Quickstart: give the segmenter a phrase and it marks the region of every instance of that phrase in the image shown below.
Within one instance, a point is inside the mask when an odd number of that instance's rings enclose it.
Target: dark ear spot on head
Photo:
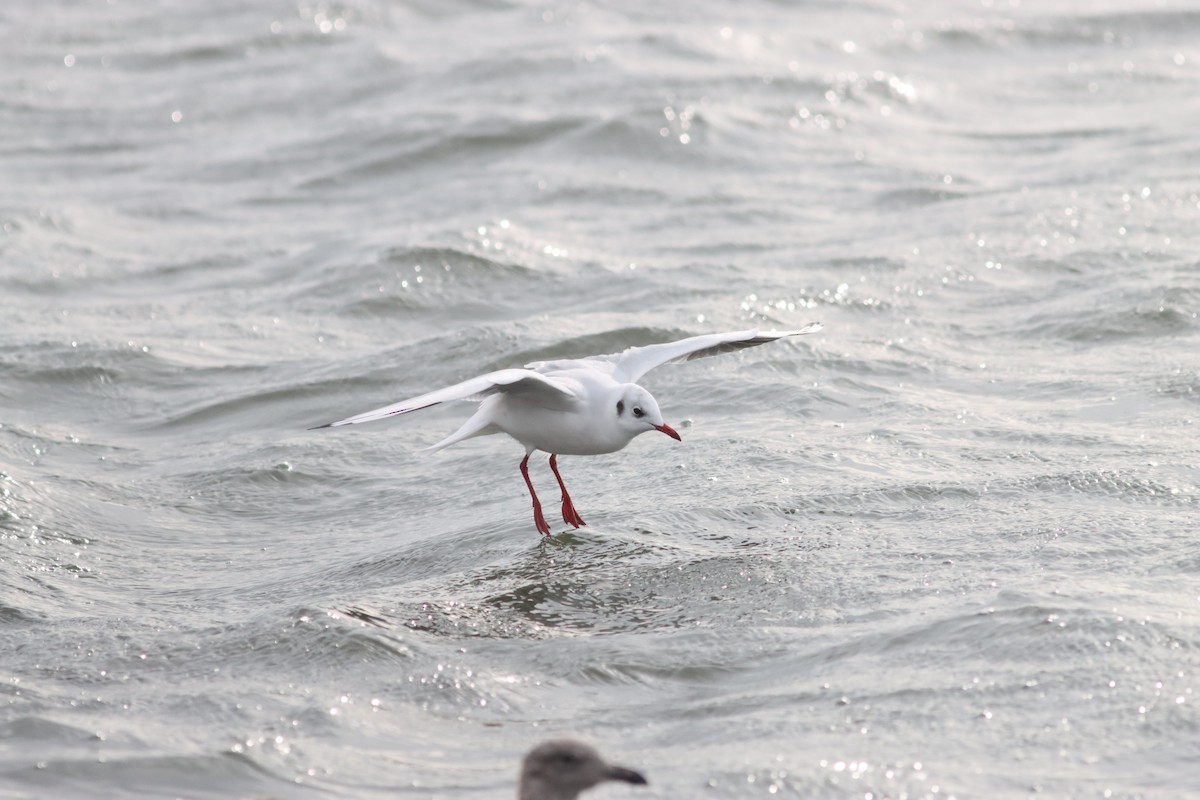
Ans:
[[[619,415],[623,414],[624,410],[624,405],[623,401],[619,400],[616,406],[617,414]]]

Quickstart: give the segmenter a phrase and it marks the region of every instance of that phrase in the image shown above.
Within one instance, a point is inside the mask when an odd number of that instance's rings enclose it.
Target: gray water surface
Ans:
[[[520,755],[542,738],[576,733],[649,778],[650,787],[602,787],[596,798],[1175,798],[1198,795],[1200,302],[1200,8],[1189,2],[560,2],[159,2],[82,0],[0,8],[0,622],[0,796],[7,798],[510,798]],[[813,336],[654,371],[643,380],[684,442],[644,435],[618,455],[560,460],[586,528],[536,535],[513,441],[493,436],[421,456],[471,413],[464,403],[354,429],[306,429],[498,368],[726,330],[798,327],[816,320],[827,328]],[[558,491],[543,459],[531,471],[553,520]]]

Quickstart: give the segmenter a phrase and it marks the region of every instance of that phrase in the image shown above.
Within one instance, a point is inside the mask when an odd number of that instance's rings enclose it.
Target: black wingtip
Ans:
[[[314,430],[322,429],[332,427],[334,423],[328,423],[308,428],[309,431]]]

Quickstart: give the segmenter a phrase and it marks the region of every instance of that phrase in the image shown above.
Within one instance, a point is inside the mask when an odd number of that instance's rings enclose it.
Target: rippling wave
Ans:
[[[0,425],[0,795],[7,797],[511,797],[516,761],[533,742],[562,732],[588,736],[651,779],[627,796],[1179,797],[1200,781],[1189,747],[1199,639],[1189,585],[1197,569],[1197,250],[1195,9],[1117,3],[742,4],[552,4],[485,2],[214,3],[72,4],[0,14],[7,92],[0,107]],[[684,442],[635,442],[618,455],[561,461],[587,526],[543,542],[532,526],[516,443],[488,436],[428,458],[416,452],[457,427],[472,407],[453,403],[372,427],[310,431],[311,426],[491,370],[723,330],[796,327],[823,321],[820,336],[652,372],[645,380]],[[544,493],[554,484],[540,462],[532,477]]]

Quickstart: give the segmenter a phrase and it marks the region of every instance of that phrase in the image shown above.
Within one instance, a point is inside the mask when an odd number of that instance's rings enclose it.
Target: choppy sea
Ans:
[[[1176,798],[1200,796],[1200,6],[1186,0],[906,0],[691,2],[63,0],[0,6],[0,798],[512,798],[518,759],[536,741],[569,732],[648,776],[651,786],[599,788],[598,798]],[[587,528],[535,532],[513,442],[497,435],[421,456],[472,411],[459,403],[372,425],[309,432],[307,428],[502,367],[728,330],[791,328],[820,320],[823,333],[651,372],[644,381],[684,441],[645,435],[618,454],[559,462]],[[532,471],[550,511],[558,494],[544,459]]]

